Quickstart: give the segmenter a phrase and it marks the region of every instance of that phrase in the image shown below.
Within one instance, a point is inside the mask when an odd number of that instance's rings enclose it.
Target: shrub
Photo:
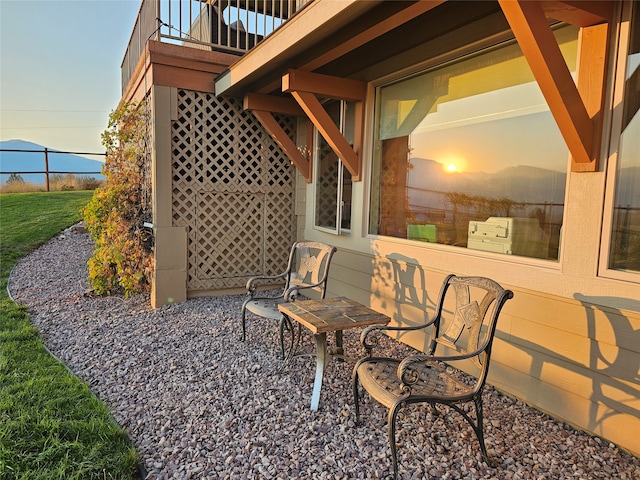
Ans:
[[[49,183],[50,191],[92,190],[96,189],[104,184],[104,181],[90,176],[81,176],[77,177],[72,174],[68,174],[64,176],[60,174],[51,174]],[[7,179],[6,184],[0,185],[0,193],[13,193],[40,192],[46,191],[44,185],[27,182],[19,175],[13,174]]]
[[[25,182],[21,175],[15,173],[11,173],[7,179],[6,183],[9,184],[24,184]]]
[[[12,181],[0,186],[0,193],[4,194],[7,193],[20,193],[31,192],[44,191],[44,187],[42,185],[38,185],[24,181],[20,182]]]
[[[99,180],[94,177],[86,176],[82,176],[77,179],[81,190],[94,190],[102,186],[103,182]]]
[[[83,212],[87,227],[95,243],[94,252],[88,263],[90,281],[94,292],[99,295],[123,293],[127,296],[148,290],[153,266],[151,253],[153,240],[149,232],[143,227],[143,222],[151,222],[150,189],[147,172],[146,123],[144,104],[123,103],[111,114],[108,128],[102,135],[102,142],[106,149],[106,160],[103,170],[106,180],[105,185],[95,190],[93,197]]]
[[[76,182],[76,177],[72,174],[51,174],[49,177],[50,190],[57,191],[70,191],[75,190]]]

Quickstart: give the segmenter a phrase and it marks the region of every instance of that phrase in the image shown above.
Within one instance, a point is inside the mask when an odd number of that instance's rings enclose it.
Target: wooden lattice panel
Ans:
[[[243,112],[240,100],[219,98],[209,94],[178,89],[178,116],[172,125],[173,225],[188,227],[188,292],[207,291],[243,287],[249,277],[262,274],[272,275],[285,270],[291,245],[295,239],[294,188],[295,172],[287,158],[251,113]],[[290,119],[282,118],[280,123],[293,139],[295,124]]]
[[[195,244],[197,263],[196,267],[198,279],[215,279],[228,277],[251,276],[262,274],[264,267],[264,235],[262,231],[264,227],[264,194],[200,192],[197,197],[197,228],[195,232]],[[237,245],[243,249],[241,257],[237,254]]]
[[[290,192],[272,195],[268,195],[265,199],[265,212],[264,231],[265,235],[264,248],[265,254],[264,273],[267,275],[274,275],[282,272],[286,268],[289,252],[292,244],[295,239],[295,225],[288,220],[295,217],[293,191]]]

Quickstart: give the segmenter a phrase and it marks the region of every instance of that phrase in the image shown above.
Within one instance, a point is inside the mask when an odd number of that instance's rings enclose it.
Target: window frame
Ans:
[[[467,256],[482,259],[488,259],[504,261],[511,264],[541,267],[547,270],[562,271],[565,246],[565,239],[561,232],[558,246],[558,259],[546,259],[516,255],[510,255],[466,248],[434,242],[424,242],[375,233],[371,233],[370,223],[373,208],[372,201],[375,189],[372,184],[373,177],[378,169],[375,165],[376,149],[380,148],[376,144],[380,104],[379,92],[381,88],[416,76],[431,70],[443,68],[479,55],[496,50],[517,42],[514,37],[499,36],[486,38],[471,45],[467,45],[430,59],[381,77],[371,83],[371,103],[373,107],[369,117],[371,133],[369,144],[371,152],[365,179],[366,185],[366,192],[363,227],[366,238],[401,244],[422,249]],[[567,146],[567,160],[565,166],[566,177],[563,213],[563,226],[566,221],[566,210],[568,206],[569,184],[571,169],[571,155]],[[561,22],[552,25],[552,29],[561,28],[569,25]],[[578,36],[578,51],[580,47],[580,36]]]
[[[313,179],[312,183],[313,187],[313,229],[322,232],[334,235],[351,235],[351,215],[348,228],[342,226],[344,207],[344,177],[346,167],[342,159],[338,157],[337,162],[336,209],[335,215],[336,227],[334,228],[323,226],[317,224],[317,205],[318,201],[317,196],[318,187],[317,183],[320,176],[319,170],[321,165],[319,158],[321,149],[321,145],[324,139],[315,125],[313,131],[314,138],[313,145]],[[339,103],[339,122],[338,127],[343,136],[346,128],[345,122],[346,116],[347,100],[333,100]],[[353,207],[353,189],[351,189],[351,196],[350,203]]]
[[[617,30],[613,36],[611,49],[617,53],[612,69],[615,78],[606,101],[607,118],[603,130],[605,150],[604,155],[607,159],[605,171],[606,177],[601,243],[598,267],[598,276],[609,279],[635,283],[640,283],[640,272],[620,270],[611,268],[610,264],[612,255],[611,250],[613,238],[613,228],[617,175],[617,170],[622,138],[623,108],[614,108],[614,105],[624,105],[626,69],[628,58],[629,45],[631,41],[631,22],[633,14],[633,2],[625,2],[619,11],[618,22],[613,23],[617,26]]]

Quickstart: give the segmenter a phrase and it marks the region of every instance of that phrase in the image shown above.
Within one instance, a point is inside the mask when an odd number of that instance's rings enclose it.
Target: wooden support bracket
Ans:
[[[282,92],[302,91],[312,93],[320,97],[351,101],[364,101],[366,94],[366,83],[359,81],[298,70],[290,70],[282,78]]]
[[[595,130],[593,121],[573,79],[550,27],[540,2],[517,0],[499,0],[499,3],[549,106],[573,158],[574,163],[595,165],[598,153],[594,140]]]
[[[606,67],[608,62],[607,47],[610,31],[610,24],[606,23],[582,28],[581,35],[580,56],[578,60],[579,69],[578,82],[578,89],[585,102],[585,106],[593,124],[592,149],[592,160],[588,163],[578,162],[572,158],[571,171],[576,172],[593,172],[598,171],[598,160],[602,145],[603,116],[606,84]]]
[[[279,97],[271,95],[267,95],[254,93],[249,93],[244,96],[243,107],[246,110],[257,110],[266,111],[274,113],[278,113],[291,116],[304,116],[305,114],[296,101],[288,97]]]
[[[361,181],[361,156],[363,139],[364,117],[364,102],[366,95],[366,83],[353,80],[295,70],[291,70],[282,77],[282,92],[290,93],[336,154],[342,161],[352,176],[353,181]],[[329,98],[356,102],[354,146],[349,144],[322,105],[319,98]]]
[[[267,131],[287,155],[292,162],[300,171],[308,183],[311,181],[311,171],[309,159],[300,151],[295,143],[282,128],[270,112],[259,110],[252,110],[253,115],[257,118]]]
[[[244,97],[243,106],[245,110],[250,110],[285,153],[306,179],[307,183],[311,182],[312,176],[311,162],[309,156],[310,148],[308,144],[304,150],[308,153],[303,154],[292,139],[290,138],[273,116],[273,112],[293,116],[304,116],[305,112],[300,107],[296,101],[290,98],[272,96],[253,93],[249,93]]]
[[[344,137],[327,112],[322,106],[317,98],[312,93],[293,91],[292,95],[298,101],[320,133],[325,139],[336,154],[343,162],[351,174],[354,181],[359,180],[360,174],[360,162],[358,156],[354,150]]]

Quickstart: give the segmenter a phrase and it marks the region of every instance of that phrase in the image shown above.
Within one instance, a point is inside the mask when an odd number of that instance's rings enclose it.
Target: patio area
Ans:
[[[392,471],[386,432],[386,409],[365,399],[362,426],[354,426],[350,363],[331,362],[326,369],[319,412],[309,410],[316,361],[309,358],[296,359],[281,373],[276,323],[249,318],[246,343],[241,342],[240,309],[244,296],[201,298],[152,310],[147,296],[95,298],[87,295],[86,262],[93,249],[88,235],[68,231],[19,262],[10,276],[9,289],[14,301],[28,305],[33,323],[39,328],[50,351],[86,382],[110,408],[116,420],[127,430],[142,460],[147,479],[373,479],[384,478]],[[473,431],[457,414],[434,416],[424,405],[402,409],[398,425],[400,478],[477,479],[640,479],[640,460],[605,441],[575,429],[489,387],[485,391],[485,431],[488,453],[499,463],[495,469],[484,465]],[[351,356],[360,356],[358,328],[344,332],[345,352]],[[388,349],[400,355],[407,347],[389,344]],[[315,342],[305,337],[302,345],[310,350]]]

